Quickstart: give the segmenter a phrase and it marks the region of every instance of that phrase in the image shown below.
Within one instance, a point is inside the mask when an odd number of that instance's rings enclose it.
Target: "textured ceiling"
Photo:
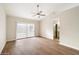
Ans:
[[[37,3],[5,3],[7,4],[3,4],[5,11],[7,15],[14,16],[18,17],[31,19],[38,20],[38,17],[37,16],[33,16],[33,12],[37,11],[36,10],[36,7]],[[42,12],[46,14],[46,16],[39,18],[41,19],[47,16],[52,13],[57,12],[55,13],[61,12],[68,9],[79,5],[79,4],[75,3],[39,3],[40,7],[40,11],[41,10],[45,12]]]

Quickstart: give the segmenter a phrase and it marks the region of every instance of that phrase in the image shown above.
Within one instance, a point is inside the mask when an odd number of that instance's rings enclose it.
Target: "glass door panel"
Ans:
[[[22,23],[17,23],[16,28],[16,39],[29,37],[35,36],[34,32],[35,34],[35,28],[34,24],[30,24]]]

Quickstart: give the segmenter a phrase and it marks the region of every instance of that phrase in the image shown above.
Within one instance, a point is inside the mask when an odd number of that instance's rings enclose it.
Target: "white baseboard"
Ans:
[[[28,37],[16,39],[15,39],[8,40],[7,38],[7,42],[12,41],[23,39],[35,37],[40,37],[38,36],[31,36],[33,37]]]
[[[47,37],[41,36],[40,37],[47,39],[54,40],[52,39]]]
[[[7,42],[16,40],[14,39],[10,40],[7,40]]]
[[[0,56],[2,52],[2,51],[4,48],[6,44],[6,40],[5,42],[1,49],[0,50]]]
[[[65,44],[61,42],[58,44],[66,46],[79,51],[79,48],[69,45]]]

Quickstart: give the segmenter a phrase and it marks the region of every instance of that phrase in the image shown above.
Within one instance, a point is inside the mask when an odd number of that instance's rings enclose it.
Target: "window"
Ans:
[[[22,23],[17,23],[17,24],[16,28],[17,26],[16,31],[16,39],[29,37],[35,36],[35,28],[34,24],[30,24]]]

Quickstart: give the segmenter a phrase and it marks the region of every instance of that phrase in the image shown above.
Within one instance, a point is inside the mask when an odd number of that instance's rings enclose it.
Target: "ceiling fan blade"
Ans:
[[[37,5],[37,11],[35,11],[37,12],[33,11],[33,15],[31,16],[37,16],[39,18],[42,16],[47,16],[42,12],[44,11],[40,10],[40,7],[38,3]]]

